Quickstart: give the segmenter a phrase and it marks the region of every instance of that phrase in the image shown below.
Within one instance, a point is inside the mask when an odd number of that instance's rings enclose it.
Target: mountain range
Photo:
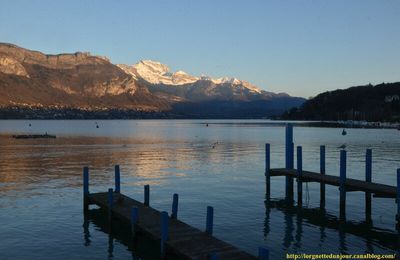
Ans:
[[[78,52],[71,54],[48,55],[37,51],[28,50],[9,43],[0,43],[0,117],[4,118],[21,117],[36,118],[61,118],[66,117],[64,111],[70,111],[67,118],[74,118],[71,110],[84,112],[83,117],[101,115],[100,117],[111,118],[105,111],[113,111],[112,117],[138,117],[145,114],[154,114],[158,117],[197,118],[257,118],[277,115],[290,108],[299,106],[306,100],[302,98],[292,97],[285,93],[275,93],[266,91],[240,79],[227,77],[215,79],[205,76],[193,76],[181,71],[171,72],[168,66],[156,61],[142,60],[133,65],[113,64],[108,58],[101,56],[94,56],[87,52]],[[118,111],[122,112],[123,116],[118,116]]]

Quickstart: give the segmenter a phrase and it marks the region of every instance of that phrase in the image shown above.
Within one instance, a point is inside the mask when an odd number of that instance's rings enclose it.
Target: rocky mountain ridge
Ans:
[[[292,97],[286,94],[277,94],[261,90],[247,82],[232,78],[213,79],[205,77],[192,76],[182,71],[170,72],[168,66],[154,61],[143,60],[131,66],[125,65],[113,65],[107,57],[93,56],[88,52],[78,52],[70,54],[47,55],[37,51],[28,50],[12,44],[0,43],[0,107],[22,106],[77,108],[88,110],[109,109],[127,109],[152,112],[169,112],[174,114],[177,106],[181,109],[179,113],[187,113],[191,114],[204,105],[204,101],[210,103],[227,102],[229,108],[235,103],[235,108],[242,102],[247,108],[247,113],[251,116],[251,102],[260,101],[267,102],[262,114],[267,116],[300,104],[305,100]],[[270,111],[267,104],[273,102],[275,109]],[[226,114],[234,113],[233,109],[227,109]],[[192,111],[183,111],[185,107]],[[260,116],[259,112],[256,117]]]

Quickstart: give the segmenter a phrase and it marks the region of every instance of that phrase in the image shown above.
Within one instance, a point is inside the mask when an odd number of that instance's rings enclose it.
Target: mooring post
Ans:
[[[302,148],[301,146],[297,146],[297,183],[298,201],[298,206],[301,207],[302,205]]]
[[[269,250],[265,247],[259,247],[258,254],[258,258],[261,260],[269,260]]]
[[[366,162],[365,171],[365,178],[366,182],[371,182],[372,180],[372,151],[371,149],[367,149],[366,152],[366,159],[365,164]],[[371,218],[372,209],[371,204],[371,193],[369,192],[365,192],[365,206],[366,222],[369,223],[370,223],[372,219]]]
[[[173,219],[177,219],[178,211],[178,201],[179,199],[178,194],[173,194],[173,198],[172,209],[171,218]]]
[[[346,152],[345,150],[341,150],[340,153],[340,188],[339,186],[340,194],[340,219],[345,219],[346,211],[345,213],[346,207],[346,191],[345,187],[346,177]]]
[[[266,143],[268,144],[265,144],[265,169],[266,187],[266,199],[269,200],[270,198],[270,144]]]
[[[213,219],[214,211],[213,207],[209,206],[207,206],[207,210],[206,225],[206,233],[209,233],[207,234],[212,235],[213,231]]]
[[[286,161],[285,165],[287,169],[293,169],[294,165],[294,154],[293,133],[293,125],[289,123],[286,126],[286,138],[285,149]],[[286,176],[286,201],[290,203],[294,202],[293,201],[293,177]]]
[[[145,185],[144,188],[144,204],[145,206],[149,206],[150,198],[150,187],[149,185]]]
[[[218,254],[216,253],[212,253],[210,254],[209,255],[209,259],[212,260],[218,260],[219,258],[218,259]]]
[[[120,167],[119,165],[115,165],[115,191],[116,193],[120,193]]]
[[[138,216],[139,212],[138,211],[138,207],[132,207],[131,214],[131,226],[132,236],[135,236],[137,231],[136,229],[136,225],[138,221]]]
[[[163,211],[162,213],[161,211],[161,255],[164,256],[165,256],[166,251],[166,247],[165,243],[168,239],[168,221],[169,217],[167,212]]]
[[[326,146],[322,145],[320,147],[320,173],[321,175],[325,175],[326,172],[325,167],[325,147]],[[320,186],[320,209],[325,209],[325,185],[323,181],[321,181]]]
[[[113,190],[114,189],[110,188],[108,190],[108,215],[110,221],[111,219],[112,214],[113,200]]]
[[[400,231],[400,168],[398,168],[397,171],[397,194],[396,198],[397,208],[397,213],[396,217],[397,221],[397,230]]]
[[[88,167],[84,167],[83,170],[83,202],[84,212],[87,212],[89,208],[89,169]]]

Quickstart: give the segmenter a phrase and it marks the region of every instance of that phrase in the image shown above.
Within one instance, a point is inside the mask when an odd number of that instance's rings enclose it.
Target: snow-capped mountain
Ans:
[[[171,72],[169,67],[166,65],[156,61],[146,60],[142,60],[137,63],[131,66],[123,65],[117,65],[125,71],[137,78],[143,79],[149,83],[154,84],[174,85],[175,86],[188,84],[192,84],[200,80],[210,81],[215,84],[223,84],[242,85],[252,91],[257,93],[261,93],[261,90],[248,82],[235,78],[224,77],[215,79],[207,76],[203,75],[199,77],[190,75],[183,71],[179,70],[175,72]]]

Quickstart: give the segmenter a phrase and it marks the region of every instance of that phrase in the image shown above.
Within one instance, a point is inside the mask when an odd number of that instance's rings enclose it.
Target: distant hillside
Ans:
[[[282,117],[285,119],[310,120],[355,120],[378,121],[400,121],[400,82],[394,83],[383,83],[375,86],[371,85],[352,87],[347,89],[325,92],[313,98],[308,100],[300,108],[293,108],[285,113]]]
[[[113,64],[106,57],[94,56],[87,52],[78,52],[71,54],[48,55],[37,51],[28,50],[12,44],[0,43],[0,118],[155,118],[254,118],[269,117],[280,114],[291,107],[300,105],[304,102],[303,98],[292,97],[285,93],[275,93],[262,90],[248,82],[235,78],[221,78],[215,79],[204,76],[199,77],[190,75],[182,71],[171,72],[168,66],[155,61],[143,60],[133,65]]]

